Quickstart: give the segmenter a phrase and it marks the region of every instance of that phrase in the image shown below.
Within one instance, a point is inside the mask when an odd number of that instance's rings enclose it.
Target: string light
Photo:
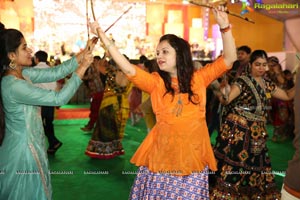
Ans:
[[[204,32],[204,40],[206,41],[208,37],[209,20],[209,8],[204,8],[203,18],[204,22],[203,24]]]

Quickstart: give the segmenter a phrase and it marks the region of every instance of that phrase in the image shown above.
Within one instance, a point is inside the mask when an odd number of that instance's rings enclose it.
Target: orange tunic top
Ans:
[[[136,67],[136,75],[128,77],[137,87],[150,94],[153,110],[156,115],[157,123],[141,144],[130,161],[137,166],[146,166],[152,172],[170,173],[176,175],[188,175],[194,172],[202,172],[207,165],[212,170],[217,171],[216,162],[211,145],[205,117],[206,93],[206,87],[214,80],[223,74],[227,69],[224,59],[221,57],[213,63],[209,64],[195,72],[192,79],[192,91],[198,95],[200,104],[196,105],[188,101],[188,94],[178,93],[173,98],[171,94],[164,95],[166,91],[163,80],[157,72],[150,74]],[[172,82],[177,82],[177,78],[172,78]],[[181,107],[178,103],[179,99],[182,102]]]

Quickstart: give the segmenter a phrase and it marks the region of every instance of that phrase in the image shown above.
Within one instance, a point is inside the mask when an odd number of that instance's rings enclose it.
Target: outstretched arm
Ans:
[[[109,53],[113,59],[122,71],[127,75],[131,76],[135,75],[136,71],[133,65],[120,53],[118,49],[114,44],[114,42],[109,39],[105,34],[104,32],[100,27],[98,23],[99,22],[94,21],[96,22],[90,23],[91,30],[93,33],[98,35],[101,41],[109,52]]]
[[[88,40],[86,47],[83,51],[76,55],[76,58],[79,64],[79,66],[76,70],[75,73],[82,79],[85,73],[85,72],[92,62],[93,60],[93,56],[92,51],[94,47],[98,40],[98,39],[94,37],[95,38],[91,38],[93,39]]]
[[[294,87],[286,91],[278,87],[277,88],[273,94],[271,95],[274,97],[278,99],[280,99],[284,101],[292,100],[294,98],[295,94],[295,85]]]
[[[218,89],[214,91],[215,95],[217,96],[219,100],[222,105],[227,105],[240,95],[241,91],[239,87],[235,84],[231,85],[229,94],[223,94],[225,93],[221,91],[219,87]]]
[[[75,71],[76,74],[81,78],[82,78],[86,70],[89,66],[93,60],[93,58],[92,51],[98,39],[94,38],[88,41],[88,43],[87,48],[70,59],[57,66],[45,69],[29,68],[24,69],[22,72],[23,76],[27,77],[34,83],[39,83],[52,82],[63,78]]]
[[[220,28],[223,44],[223,48],[224,60],[229,69],[231,69],[233,62],[237,59],[235,42],[231,31],[231,26],[228,19],[228,14],[224,11],[226,11],[226,8],[222,6],[217,7],[219,8],[214,8],[213,11],[214,17],[218,24]]]

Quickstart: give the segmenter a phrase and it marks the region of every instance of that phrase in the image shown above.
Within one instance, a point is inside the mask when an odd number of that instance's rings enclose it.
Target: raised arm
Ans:
[[[227,105],[240,95],[241,91],[239,87],[235,84],[232,84],[230,88],[230,90],[228,94],[224,94],[224,91],[222,91],[221,92],[220,87],[214,90],[214,94],[218,97],[219,100],[222,105]]]
[[[294,98],[295,94],[295,85],[294,87],[286,91],[278,87],[276,89],[272,95],[272,97],[274,97],[278,99],[280,99],[284,101],[292,100]]]
[[[94,38],[88,41],[86,49],[79,53],[74,57],[68,60],[57,66],[45,69],[29,68],[24,69],[22,72],[23,76],[27,77],[34,83],[43,83],[56,81],[65,77],[75,71],[76,74],[82,79],[86,70],[89,66],[91,62],[93,59],[92,51],[98,39]]]
[[[226,8],[222,6],[217,7],[219,8],[214,8],[213,11],[214,17],[220,28],[223,44],[223,52],[224,60],[229,69],[231,69],[233,62],[237,59],[235,42],[231,31],[231,26],[228,19],[228,14],[225,12],[223,11],[226,11]]]
[[[81,81],[87,68],[89,67],[93,60],[92,49],[93,45],[89,50],[84,53],[80,59],[80,65],[72,75],[70,79],[64,86],[60,91],[54,91],[40,88],[25,80],[21,80],[15,81],[11,83],[5,83],[11,85],[10,90],[15,92],[10,92],[11,94],[8,101],[13,101],[25,104],[33,105],[46,106],[59,106],[67,103],[74,94],[78,88],[82,81]]]
[[[86,55],[87,54],[91,52],[92,52],[92,51],[94,48],[98,40],[98,38],[94,37],[93,38],[88,40],[85,49],[84,49],[75,55],[76,59],[79,64],[83,61],[83,59]]]
[[[66,61],[61,64],[54,67],[44,68],[35,68],[30,67],[26,68],[22,71],[23,76],[29,78],[32,83],[42,83],[53,82],[63,78],[75,71],[78,67],[79,66],[76,58],[72,56],[72,58]]]
[[[100,27],[98,23],[99,22],[94,21],[96,22],[90,23],[91,31],[99,37],[101,41],[102,42],[112,58],[116,63],[119,68],[127,75],[131,76],[135,75],[136,71],[134,66],[121,54],[116,46],[115,46],[113,41],[112,41],[108,38]]]

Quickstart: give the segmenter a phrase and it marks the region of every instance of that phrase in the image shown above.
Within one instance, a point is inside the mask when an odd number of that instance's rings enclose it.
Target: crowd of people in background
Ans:
[[[80,130],[93,133],[84,152],[88,157],[99,159],[111,159],[125,153],[122,143],[128,119],[134,127],[141,119],[145,120],[147,136],[131,160],[139,169],[130,194],[130,199],[158,198],[165,199],[187,195],[189,199],[193,197],[208,199],[280,199],[281,197],[295,199],[300,198],[300,189],[297,181],[291,177],[299,163],[299,148],[296,143],[296,154],[289,165],[288,173],[281,193],[276,184],[266,140],[276,143],[294,139],[295,143],[299,140],[299,126],[296,121],[299,117],[294,110],[300,106],[295,104],[294,97],[299,97],[299,77],[295,83],[296,71],[295,66],[287,66],[283,70],[280,60],[274,56],[268,56],[267,52],[259,49],[252,51],[251,43],[235,48],[226,12],[221,8],[214,11],[215,18],[221,28],[224,48],[222,55],[208,63],[193,64],[194,46],[174,35],[168,34],[161,37],[154,58],[141,55],[137,64],[116,48],[112,35],[106,37],[97,23],[91,23],[94,33],[100,30],[100,38],[105,50],[103,57],[90,54],[96,42],[95,37],[81,45],[80,53],[71,56],[66,62],[61,62],[68,56],[62,46],[62,59],[56,56],[48,56],[47,52],[40,50],[30,57],[33,52],[28,48],[22,33],[14,29],[6,29],[4,25],[0,24],[1,47],[0,51],[1,67],[1,116],[0,153],[1,158],[0,169],[7,169],[8,173],[0,181],[0,199],[9,197],[12,188],[19,192],[13,195],[17,199],[26,192],[31,198],[33,194],[39,199],[52,199],[50,175],[45,172],[48,168],[47,157],[43,151],[42,132],[48,137],[48,147],[46,153],[54,155],[63,143],[56,137],[53,124],[55,108],[67,103],[82,81],[89,92],[90,106],[89,122]],[[26,163],[22,169],[39,171],[43,176],[34,178],[35,186],[28,189],[25,185],[32,185],[32,180],[16,180],[10,172],[22,163]],[[129,33],[126,49],[130,52],[129,57],[137,57],[134,41]],[[14,123],[15,117],[29,125],[25,128],[22,124]],[[210,144],[210,138],[213,134],[217,134],[215,144]],[[12,159],[8,156],[12,151],[18,156]],[[268,131],[267,126],[273,126],[272,134]],[[14,138],[20,133],[24,139]],[[166,171],[173,173],[160,173]],[[172,180],[168,182],[160,180]]]

